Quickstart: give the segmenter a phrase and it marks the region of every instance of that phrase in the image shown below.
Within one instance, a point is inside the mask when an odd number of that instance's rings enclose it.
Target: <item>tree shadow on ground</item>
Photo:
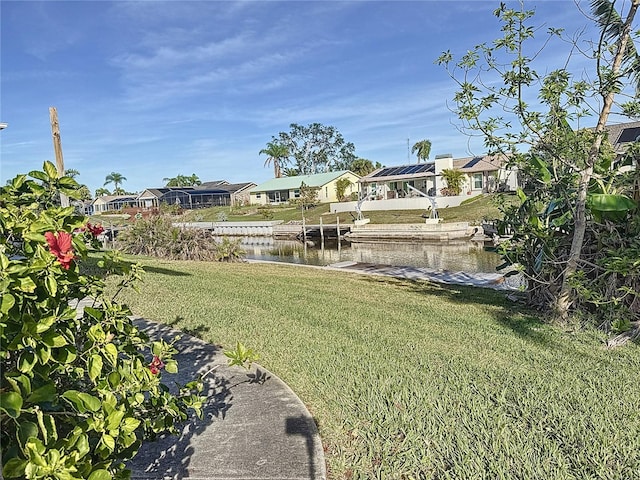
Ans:
[[[179,372],[174,375],[164,373],[163,380],[172,393],[177,393],[178,384],[182,385],[203,375],[204,388],[202,395],[206,397],[202,419],[194,419],[182,425],[179,435],[164,435],[152,442],[145,442],[136,456],[127,466],[133,471],[132,479],[181,479],[189,476],[189,466],[194,449],[193,444],[194,437],[200,436],[213,422],[222,420],[233,403],[233,398],[229,381],[211,370],[217,365],[222,365],[220,358],[220,349],[188,335],[183,335],[174,343],[180,353],[176,356],[179,366]],[[135,321],[152,339],[161,338],[169,341],[181,333],[167,326],[141,319]]]

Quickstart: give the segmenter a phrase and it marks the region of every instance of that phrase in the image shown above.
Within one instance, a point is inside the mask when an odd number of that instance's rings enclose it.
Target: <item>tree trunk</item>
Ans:
[[[610,91],[603,97],[604,101],[595,131],[596,136],[588,157],[585,167],[580,173],[580,180],[576,202],[574,231],[569,255],[563,276],[561,290],[556,302],[556,313],[562,321],[568,318],[569,309],[572,303],[572,289],[569,283],[572,276],[576,273],[583,247],[587,223],[586,218],[586,208],[587,192],[604,134],[605,126],[613,104],[615,95],[614,91]],[[640,0],[633,0],[619,39],[617,41],[617,48],[612,67],[613,77],[618,77],[630,37],[631,25],[639,5]]]

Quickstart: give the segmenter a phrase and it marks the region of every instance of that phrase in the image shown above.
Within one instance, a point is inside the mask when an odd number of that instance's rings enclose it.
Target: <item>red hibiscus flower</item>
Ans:
[[[165,365],[160,358],[156,355],[155,354],[152,361],[149,365],[149,368],[152,374],[157,375],[160,371]]]
[[[46,232],[44,235],[49,247],[49,251],[56,257],[63,268],[68,270],[71,262],[74,258],[72,243],[72,234],[61,231],[56,233],[52,232]]]
[[[91,225],[93,224],[88,223],[87,224],[86,228],[90,231],[93,236],[96,237],[105,231],[101,224]]]

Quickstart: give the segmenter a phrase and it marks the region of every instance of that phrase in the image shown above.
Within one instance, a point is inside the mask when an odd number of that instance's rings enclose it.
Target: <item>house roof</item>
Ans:
[[[257,186],[254,182],[244,182],[246,183],[228,184],[220,184],[217,188],[228,191],[231,195],[232,194]]]
[[[429,163],[403,165],[391,167],[385,167],[378,169],[363,177],[358,181],[365,183],[393,181],[401,179],[408,180],[435,176],[435,162],[427,162]],[[453,168],[460,170],[465,173],[476,173],[497,170],[503,166],[505,162],[505,157],[501,156],[486,156],[466,157],[452,160]]]
[[[474,173],[499,170],[504,164],[507,157],[496,155],[492,156],[486,155],[484,156],[468,157],[453,160],[453,168],[458,169],[466,173]]]
[[[197,188],[211,188],[218,187],[224,185],[226,186],[229,185],[229,182],[225,180],[217,180],[215,181],[210,181],[201,183]]]
[[[250,190],[250,192],[258,192],[282,190],[291,190],[300,188],[300,187],[303,182],[306,186],[315,187],[321,187],[347,173],[353,173],[348,170],[337,171],[310,175],[306,175],[290,177],[275,178],[258,185]]]
[[[359,181],[363,183],[377,182],[392,181],[399,178],[408,179],[423,178],[429,176],[433,176],[435,171],[435,164],[431,161],[430,163],[414,164],[380,168],[361,178]]]
[[[104,195],[106,196],[101,196],[97,198],[92,202],[94,203],[100,201],[104,203],[108,203],[116,200],[123,201],[135,201],[137,197],[136,195]]]
[[[623,145],[638,140],[640,136],[640,121],[636,122],[630,122],[612,125],[608,125],[604,128],[608,131],[610,143],[617,149]]]

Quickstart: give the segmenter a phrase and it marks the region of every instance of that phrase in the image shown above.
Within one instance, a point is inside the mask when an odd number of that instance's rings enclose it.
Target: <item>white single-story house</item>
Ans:
[[[458,170],[465,175],[462,184],[462,195],[475,195],[500,190],[514,190],[517,186],[517,172],[506,168],[506,158],[502,156],[479,156],[454,159],[451,154],[437,156],[434,162],[380,168],[365,176],[360,179],[361,191],[376,195],[377,199],[391,199],[426,195],[433,197],[442,196],[442,191],[447,185],[442,175],[442,170]]]
[[[341,179],[347,179],[352,183],[345,189],[345,196],[349,196],[353,193],[357,193],[359,176],[348,170],[338,171],[309,175],[275,178],[258,185],[250,190],[250,204],[261,205],[271,204],[275,205],[285,203],[300,198],[300,188],[304,182],[305,186],[317,188],[318,190],[317,194],[319,203],[338,202],[336,182]]]
[[[515,190],[518,185],[517,170],[507,167],[505,156],[479,156],[454,159],[451,154],[437,155],[434,162],[394,166],[380,168],[360,178],[360,201],[332,204],[331,212],[367,210],[400,210],[429,208],[432,204],[428,197],[436,202],[437,207],[456,206],[469,197],[489,192]],[[443,189],[448,186],[442,174],[443,170],[458,170],[464,174],[461,194],[457,196],[443,196]]]

